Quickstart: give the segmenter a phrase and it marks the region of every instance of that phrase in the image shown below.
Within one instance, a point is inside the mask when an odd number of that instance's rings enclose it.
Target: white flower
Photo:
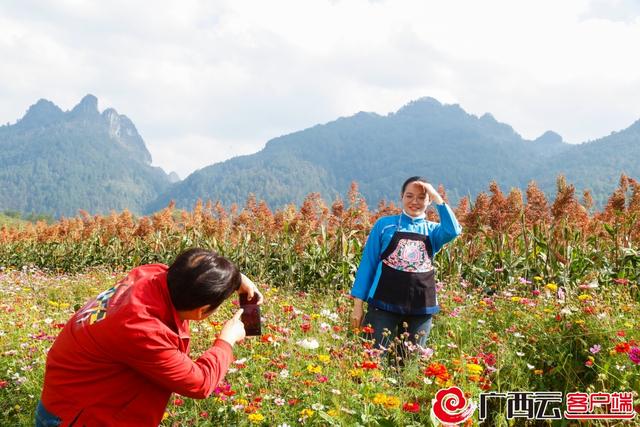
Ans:
[[[243,364],[248,360],[245,358],[241,358],[243,359],[239,359],[234,362],[235,364],[239,365]]]
[[[324,322],[322,322],[319,327],[324,332],[328,331],[330,329],[330,325]]]
[[[274,400],[274,404],[278,406],[282,406],[286,403],[285,399],[279,397],[275,399]]]
[[[279,374],[279,377],[285,379],[289,377],[289,371],[286,369],[282,369]]]
[[[534,369],[535,367],[534,365],[528,364],[527,363],[527,368],[530,370]]]
[[[312,409],[316,411],[320,411],[325,409],[324,405],[323,405],[320,403],[314,403],[311,407]]]
[[[341,395],[341,391],[338,389],[332,389],[331,391],[332,393],[337,395]]]
[[[51,318],[46,318],[45,320],[44,318],[44,323],[47,324],[47,325],[52,323],[53,321],[53,319]]]
[[[310,338],[305,338],[305,339],[298,341],[297,344],[303,348],[310,350],[313,350],[318,348],[319,346],[319,342],[314,338],[308,339]]]
[[[485,324],[487,322],[483,321],[485,320],[479,319],[478,318],[477,323],[481,324]]]
[[[521,334],[522,333],[516,332],[512,335],[515,337],[518,338],[522,338],[525,336]]]
[[[516,352],[516,355],[520,357],[523,357],[525,354],[526,353],[520,352]]]
[[[324,309],[323,309],[320,314],[325,317],[333,321],[337,321],[339,319],[339,315],[337,313],[329,311],[330,310]]]

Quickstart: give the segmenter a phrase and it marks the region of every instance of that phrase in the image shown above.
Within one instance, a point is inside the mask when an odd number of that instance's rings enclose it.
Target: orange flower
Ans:
[[[425,376],[434,377],[442,382],[445,382],[450,379],[450,375],[447,369],[444,365],[437,362],[432,362],[427,368],[424,372]]]

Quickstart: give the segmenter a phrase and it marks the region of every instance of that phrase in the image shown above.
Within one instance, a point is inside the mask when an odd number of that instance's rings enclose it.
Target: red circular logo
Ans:
[[[433,413],[438,420],[444,424],[458,425],[464,422],[472,416],[477,406],[471,401],[468,402],[461,389],[455,386],[446,389],[442,389],[437,392],[435,397],[432,401],[432,409]]]

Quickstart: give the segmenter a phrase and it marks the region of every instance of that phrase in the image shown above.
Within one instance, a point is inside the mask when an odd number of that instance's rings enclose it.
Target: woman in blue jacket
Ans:
[[[460,234],[462,230],[453,212],[433,187],[424,178],[416,176],[405,180],[401,193],[403,212],[398,215],[382,217],[374,225],[367,240],[351,293],[355,300],[351,319],[352,327],[371,325],[376,344],[386,347],[396,337],[408,331],[411,341],[424,347],[431,328],[432,315],[439,311],[433,258],[442,246]],[[441,219],[439,223],[427,221],[425,211],[432,200]],[[368,303],[367,313],[364,317],[364,300]],[[383,334],[385,329],[392,333],[387,338]]]

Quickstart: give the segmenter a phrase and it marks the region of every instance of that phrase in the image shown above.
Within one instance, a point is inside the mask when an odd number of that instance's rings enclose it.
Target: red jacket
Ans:
[[[133,269],[126,278],[88,303],[71,318],[55,341],[47,356],[42,402],[47,411],[61,418],[63,426],[104,426],[108,425],[127,426],[158,426],[172,392],[195,398],[208,397],[226,373],[233,358],[231,345],[219,339],[196,362],[189,358],[189,322],[180,320],[170,300],[166,279],[168,267],[161,264],[150,264]]]

